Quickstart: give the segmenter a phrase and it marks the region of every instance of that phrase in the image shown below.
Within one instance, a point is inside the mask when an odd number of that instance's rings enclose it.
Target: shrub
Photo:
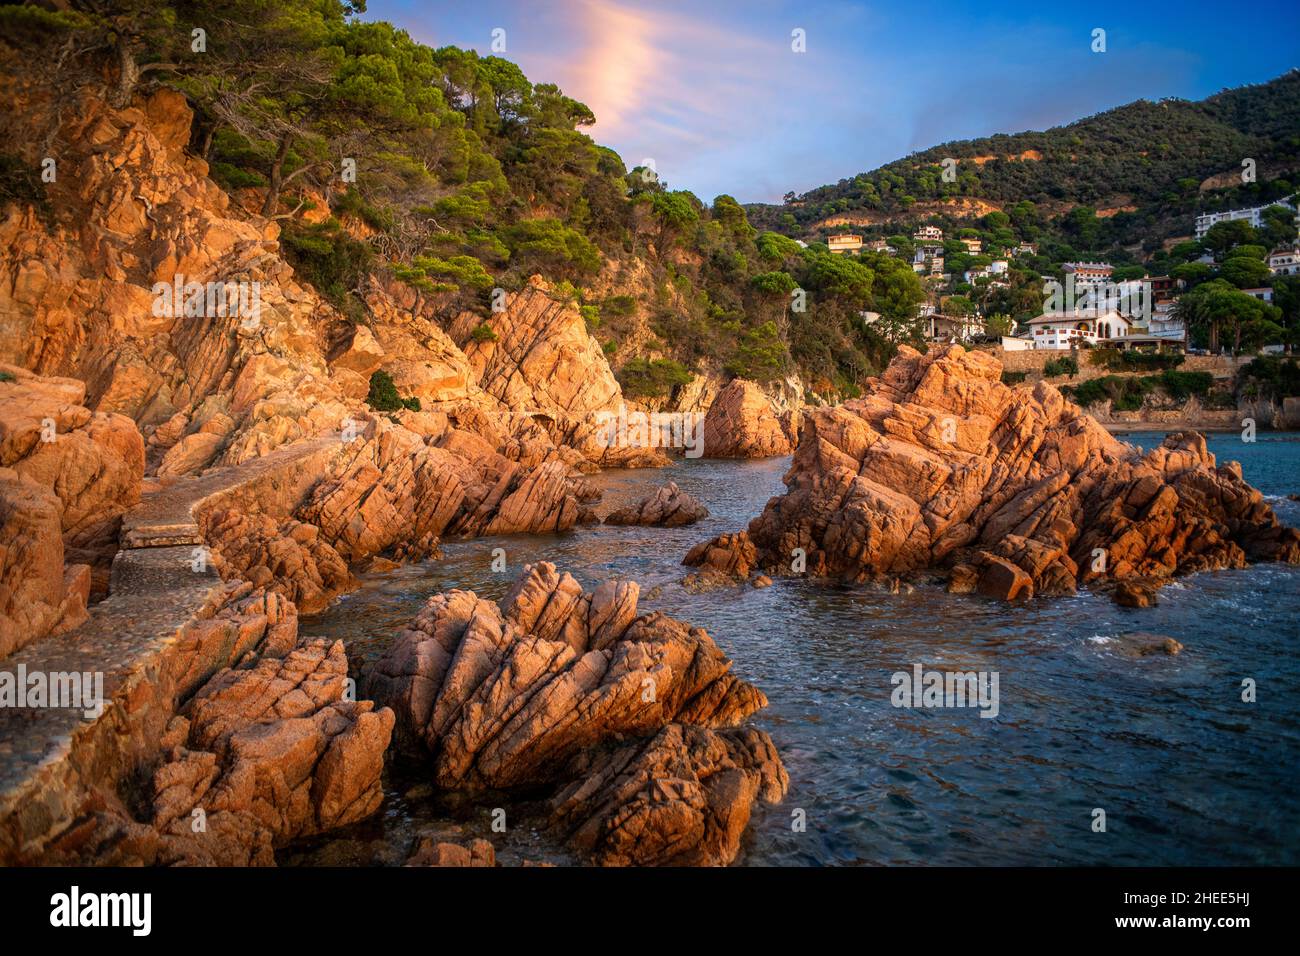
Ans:
[[[1045,377],[1054,377],[1065,375],[1073,377],[1079,372],[1078,360],[1071,356],[1067,356],[1050,360],[1044,364],[1043,373]]]
[[[289,220],[282,231],[282,245],[290,262],[301,277],[338,308],[351,312],[355,311],[348,305],[349,294],[372,269],[373,256],[369,245],[354,239],[341,229],[337,220],[332,218],[320,223],[310,224]]]
[[[625,395],[632,397],[661,397],[669,394],[674,387],[689,383],[695,376],[681,364],[671,359],[658,359],[632,358],[620,370],[618,377]]]
[[[1183,372],[1170,369],[1166,369],[1158,376],[1145,377],[1143,381],[1149,381],[1162,388],[1172,397],[1183,401],[1192,395],[1205,396],[1213,386],[1213,377],[1210,372],[1202,371]]]
[[[371,375],[366,402],[377,411],[396,411],[409,406],[399,395],[391,377],[386,371],[378,370]],[[418,410],[418,399],[410,399],[417,404],[415,410]]]
[[[0,208],[10,202],[33,205],[43,219],[48,221],[51,214],[45,187],[37,171],[15,154],[0,153]]]
[[[1300,365],[1294,357],[1263,356],[1254,359],[1241,369],[1241,380],[1244,384],[1243,391],[1250,396],[1274,397],[1278,399],[1300,395]]]
[[[1021,383],[1026,380],[1028,373],[1023,371],[1012,371],[1004,369],[1001,375],[1001,379],[1002,383],[1009,386],[1013,386]]]
[[[486,323],[481,323],[472,331],[470,336],[473,341],[480,343],[492,341],[496,341],[498,337],[494,330]]]
[[[1124,352],[1110,348],[1096,348],[1089,353],[1089,364],[1105,367],[1113,371],[1152,371],[1176,368],[1184,364],[1185,356],[1180,353],[1160,352],[1138,352],[1128,351]]]

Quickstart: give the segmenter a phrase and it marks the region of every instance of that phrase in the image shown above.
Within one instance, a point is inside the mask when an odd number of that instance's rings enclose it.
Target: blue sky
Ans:
[[[1140,98],[1201,98],[1226,87],[1265,81],[1300,65],[1300,3],[1106,2],[865,3],[846,0],[694,0],[456,0],[452,2],[369,0],[366,18],[392,21],[426,44],[463,46],[491,54],[494,30],[504,30],[505,57],[519,63],[532,82],[554,82],[596,111],[592,137],[618,151],[630,168],[649,158],[671,188],[688,188],[707,201],[725,191],[741,201],[779,201],[782,194],[840,180],[944,141],[1054,126]],[[1106,53],[1092,53],[1094,28],[1106,30]],[[806,52],[792,51],[792,30],[804,30]]]

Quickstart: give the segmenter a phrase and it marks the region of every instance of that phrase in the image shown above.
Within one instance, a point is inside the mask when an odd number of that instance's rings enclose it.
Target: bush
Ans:
[[[1143,381],[1150,381],[1162,388],[1172,397],[1183,401],[1192,395],[1205,396],[1211,389],[1214,381],[1211,373],[1203,371],[1184,372],[1167,369],[1158,376],[1147,377]]]
[[[1063,375],[1074,377],[1079,371],[1078,361],[1073,357],[1069,356],[1050,360],[1044,364],[1043,373],[1045,377],[1055,377]]]
[[[51,213],[45,187],[37,171],[15,154],[0,153],[0,208],[12,201],[21,205],[31,204],[36,208],[42,219],[48,221]]]
[[[1085,408],[1107,399],[1111,401],[1113,410],[1134,411],[1141,407],[1146,396],[1158,388],[1166,392],[1171,398],[1181,402],[1193,395],[1206,396],[1213,386],[1213,376],[1207,372],[1181,372],[1167,369],[1158,375],[1136,377],[1132,376],[1108,375],[1082,383],[1067,391],[1076,403]]]
[[[632,358],[624,365],[618,375],[624,394],[629,397],[639,398],[648,397],[662,397],[670,393],[674,387],[689,383],[694,377],[691,372],[679,363],[670,359],[658,359]]]
[[[348,302],[352,289],[356,289],[363,277],[372,271],[373,256],[369,245],[354,239],[341,229],[337,220],[332,218],[315,225],[288,220],[282,232],[282,244],[287,258],[301,277],[338,308],[352,314],[356,311]]]
[[[1285,358],[1274,356],[1257,357],[1244,366],[1241,371],[1241,380],[1244,392],[1250,397],[1270,397],[1278,399],[1300,395],[1300,365],[1295,357]]]
[[[1013,386],[1022,383],[1026,380],[1028,373],[1023,371],[1016,371],[1004,370],[1001,374],[1001,379],[1002,383],[1009,386]]]
[[[371,375],[368,395],[366,401],[373,408],[378,411],[396,411],[404,408],[419,412],[421,408],[418,398],[403,399],[399,395],[392,379],[388,373],[378,369]]]
[[[602,312],[617,317],[625,317],[631,315],[636,309],[636,299],[629,295],[620,295],[607,298],[600,307]]]
[[[1180,353],[1160,352],[1143,352],[1121,351],[1109,348],[1096,348],[1089,353],[1089,364],[1105,367],[1113,371],[1152,371],[1176,368],[1184,364],[1185,356]]]
[[[498,337],[494,330],[486,323],[481,323],[472,331],[470,336],[473,341],[480,343],[492,341],[496,341]]]

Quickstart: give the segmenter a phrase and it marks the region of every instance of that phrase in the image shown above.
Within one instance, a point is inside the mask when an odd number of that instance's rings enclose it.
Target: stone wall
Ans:
[[[1035,381],[1042,378],[1042,370],[1046,363],[1052,360],[1073,355],[1078,361],[1079,373],[1072,378],[1060,377],[1052,379],[1053,384],[1083,381],[1111,374],[1151,374],[1150,370],[1130,373],[1117,373],[1105,367],[1090,364],[1088,351],[1074,352],[1059,350],[1038,350],[1007,352],[999,346],[988,350],[1002,365],[1006,371],[1028,372],[1027,381]],[[1183,364],[1178,367],[1180,371],[1209,371],[1217,378],[1234,377],[1239,369],[1250,361],[1252,357],[1208,356],[1186,355]]]

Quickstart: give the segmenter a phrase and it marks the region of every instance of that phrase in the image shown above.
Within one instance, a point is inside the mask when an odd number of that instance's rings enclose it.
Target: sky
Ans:
[[[1057,126],[1141,98],[1201,98],[1225,88],[1262,82],[1300,66],[1300,2],[1151,2],[1029,3],[1008,0],[883,3],[846,0],[466,0],[368,0],[366,19],[389,20],[429,46],[456,45],[514,60],[534,83],[552,82],[593,109],[598,121],[586,132],[620,154],[629,168],[650,161],[670,189],[688,189],[706,201],[725,192],[744,202],[780,201],[783,194],[839,181],[944,141]],[[1105,52],[1094,52],[1094,30],[1104,30]]]

